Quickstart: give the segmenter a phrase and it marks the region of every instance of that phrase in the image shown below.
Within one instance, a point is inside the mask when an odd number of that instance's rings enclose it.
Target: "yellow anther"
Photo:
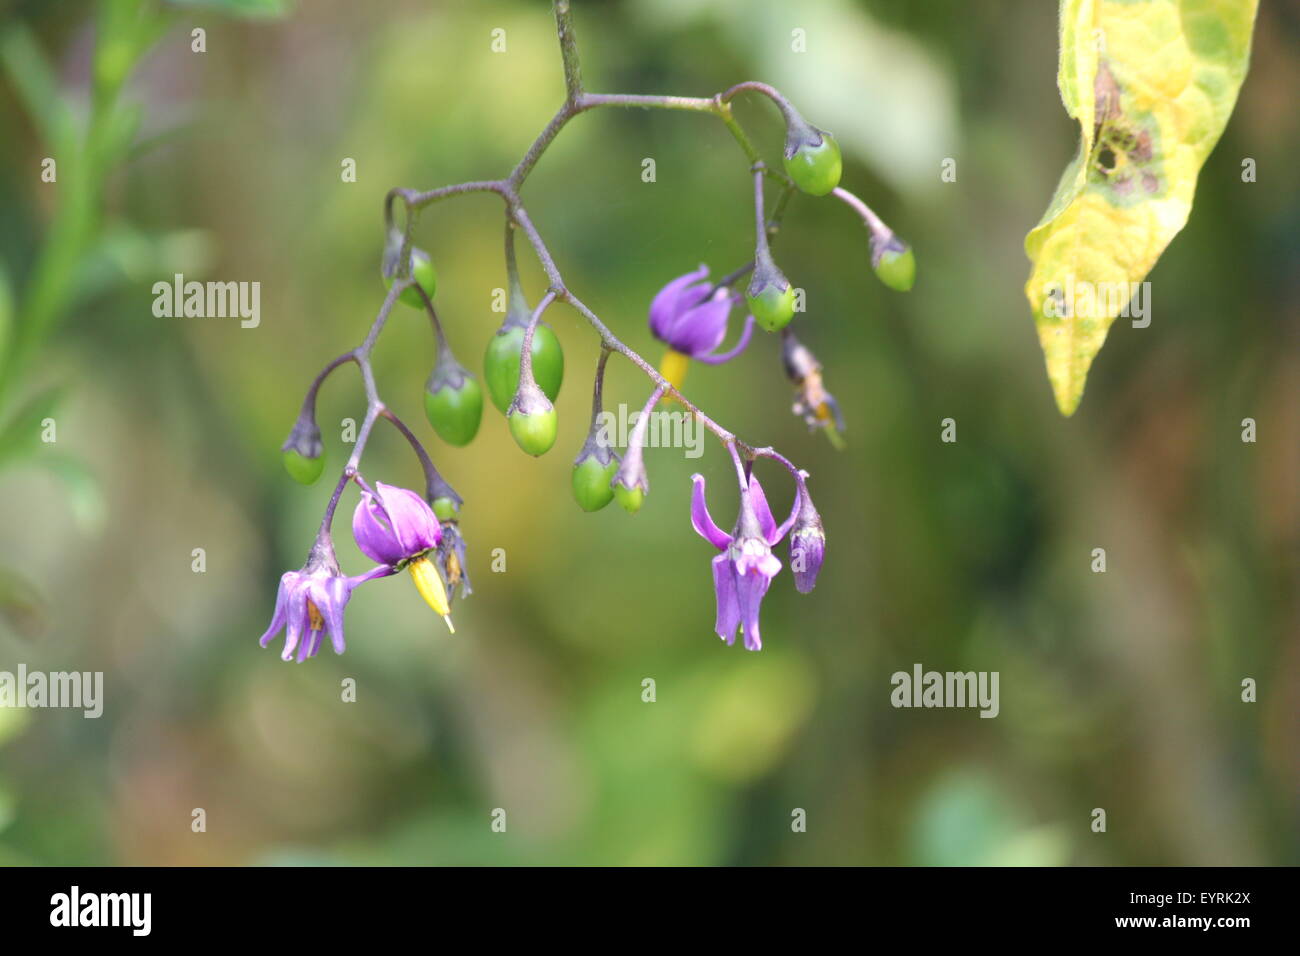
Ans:
[[[670,348],[666,352],[660,366],[660,374],[675,388],[680,389],[689,368],[689,356]],[[662,400],[666,403],[676,400],[674,396],[666,394]]]
[[[443,617],[451,633],[456,632],[450,616],[450,610],[446,590],[434,564],[426,557],[420,557],[409,565],[410,574],[420,594],[434,611]]]
[[[324,623],[321,613],[314,602],[309,597],[306,602],[309,617],[310,629],[312,632],[322,630]]]

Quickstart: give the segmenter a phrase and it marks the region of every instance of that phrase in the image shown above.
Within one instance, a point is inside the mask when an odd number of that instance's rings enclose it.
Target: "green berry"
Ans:
[[[452,521],[457,519],[458,515],[458,510],[456,502],[453,498],[444,496],[435,498],[432,503],[432,508],[437,518],[441,521]]]
[[[323,454],[311,459],[293,449],[285,449],[282,454],[282,459],[286,470],[293,479],[304,485],[309,485],[315,482],[322,473],[324,465]]]
[[[592,454],[575,464],[572,475],[572,488],[576,502],[584,511],[591,512],[599,511],[612,501],[615,493],[610,484],[619,466],[618,459],[611,456],[609,462],[604,465]]]
[[[873,266],[877,275],[884,284],[890,288],[902,292],[909,291],[914,285],[916,269],[914,255],[910,245],[893,238],[878,257],[873,257]]]
[[[613,488],[614,497],[627,512],[633,514],[640,510],[644,501],[645,493],[639,486],[630,488],[622,484],[616,484]]]
[[[451,446],[466,446],[476,435],[482,418],[483,398],[481,386],[473,376],[465,372],[458,389],[447,382],[431,392],[426,388],[424,401],[427,418],[437,434]]]
[[[783,156],[784,166],[789,176],[802,191],[813,196],[822,196],[831,192],[839,183],[842,171],[842,160],[840,148],[832,135],[822,132],[819,144],[804,142],[797,147],[792,154]]]
[[[535,411],[527,414],[514,408],[507,416],[511,433],[519,447],[530,455],[539,456],[548,451],[555,443],[558,430],[557,414],[553,407],[543,411]]]
[[[772,283],[768,283],[756,294],[752,291],[746,293],[746,301],[750,311],[759,325],[770,332],[776,332],[788,325],[795,313],[795,290],[789,283],[783,289]]]
[[[490,399],[503,414],[508,411],[519,384],[520,368],[525,327],[508,322],[490,339],[484,361],[484,376]],[[563,352],[558,338],[548,325],[539,322],[534,334],[532,346],[533,375],[537,383],[548,398],[554,401],[558,394],[563,379],[564,365]]]
[[[430,257],[427,253],[413,246],[410,253],[411,259],[411,275],[431,301],[435,295],[437,283],[436,273]],[[424,309],[424,302],[418,290],[413,286],[408,286],[399,295],[399,301],[415,308]],[[387,274],[384,281],[389,288],[393,282],[393,276]]]

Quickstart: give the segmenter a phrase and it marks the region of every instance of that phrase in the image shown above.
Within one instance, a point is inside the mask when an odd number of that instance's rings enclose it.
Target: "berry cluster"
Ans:
[[[299,417],[282,448],[286,470],[301,483],[313,483],[323,471],[323,446],[314,406],[320,385],[337,367],[354,362],[361,371],[368,407],[353,450],[338,480],[305,566],[283,575],[271,627],[261,639],[263,646],[285,628],[284,660],[314,656],[327,630],[337,653],[343,652],[343,609],[357,585],[407,569],[421,595],[451,626],[450,600],[470,593],[460,526],[462,499],[441,476],[420,440],[379,398],[369,356],[397,301],[427,312],[437,343],[437,358],[425,388],[424,403],[430,425],[447,444],[460,447],[472,441],[482,424],[483,386],[453,355],[434,306],[438,280],[431,256],[411,243],[417,212],[439,200],[472,192],[494,192],[505,202],[508,305],[505,320],[487,345],[482,371],[488,394],[521,449],[536,457],[550,450],[558,437],[555,400],[565,375],[561,342],[541,318],[552,305],[562,301],[581,313],[600,336],[602,347],[595,373],[591,429],[574,463],[571,489],[580,508],[595,512],[615,500],[630,513],[640,510],[650,487],[642,453],[651,410],[662,400],[674,399],[720,440],[733,460],[741,497],[741,509],[730,534],[716,526],[704,501],[704,478],[695,474],[690,519],[696,531],[721,552],[713,560],[718,635],[730,645],[740,629],[747,649],[760,649],[759,605],[781,563],[771,549],[787,539],[796,588],[805,593],[813,587],[824,556],[825,532],[806,485],[807,474],[773,449],[749,446],[697,408],[680,391],[690,361],[721,365],[746,349],[755,326],[781,336],[782,363],[796,390],[795,413],[838,445],[843,425],[838,406],[822,382],[822,365],[788,328],[799,304],[796,290],[776,264],[769,245],[793,192],[836,197],[858,213],[869,232],[872,266],[885,285],[904,292],[914,284],[913,252],[861,200],[841,187],[841,150],[832,135],[809,124],[779,92],[764,83],[745,82],[711,98],[588,93],[583,89],[568,0],[553,0],[566,80],[567,100],[507,179],[463,183],[426,192],[394,188],[385,201],[387,237],[381,266],[389,292],[363,344],[331,361],[311,383]],[[649,305],[649,329],[668,348],[659,370],[618,339],[569,289],[520,199],[520,188],[537,160],[572,116],[599,107],[643,107],[703,112],[719,117],[749,158],[755,201],[755,251],[752,261],[714,283],[706,266],[668,282]],[[610,353],[619,353],[641,369],[653,385],[621,456],[600,424],[604,373]],[[425,493],[365,481],[359,467],[372,427],[383,417],[407,439],[425,471]],[[767,166],[731,112],[733,98],[750,91],[774,102],[785,121],[784,172]],[[358,547],[378,565],[368,573],[350,578],[340,571],[332,540],[333,514],[349,482],[362,489],[352,526]],[[789,471],[797,487],[790,517],[778,525],[752,467],[759,458],[774,461]],[[550,282],[536,306],[530,307],[519,278],[514,248],[516,232],[526,236]],[[736,346],[721,352],[731,312],[743,301],[749,310]],[[779,191],[769,215],[765,205],[765,187],[770,181]],[[406,212],[403,226],[395,224],[394,209],[399,200]],[[743,295],[735,288],[748,277]]]

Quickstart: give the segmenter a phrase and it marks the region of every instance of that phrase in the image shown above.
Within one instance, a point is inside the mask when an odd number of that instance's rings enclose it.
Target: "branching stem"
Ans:
[[[413,446],[431,487],[437,471],[417,437],[380,401],[369,357],[399,295],[408,288],[420,289],[441,346],[443,332],[424,290],[410,278],[410,252],[417,215],[427,207],[448,198],[475,193],[494,193],[502,199],[507,213],[507,260],[514,294],[517,280],[511,231],[517,227],[528,240],[547,277],[549,288],[531,315],[525,332],[521,360],[521,380],[531,380],[533,334],[542,315],[552,303],[563,300],[583,316],[600,337],[602,346],[593,401],[593,417],[599,413],[605,364],[610,352],[621,354],[640,369],[655,386],[650,407],[665,393],[674,397],[723,443],[738,464],[756,457],[771,457],[784,463],[801,482],[800,472],[770,448],[754,449],[704,413],[634,350],[625,344],[568,288],[555,261],[525,207],[519,191],[538,161],[568,122],[581,113],[600,108],[637,108],[692,112],[717,117],[740,146],[754,175],[756,229],[759,249],[775,234],[795,186],[785,174],[766,165],[732,110],[732,101],[743,92],[756,92],[772,100],[787,122],[800,119],[788,100],[772,86],[755,81],[743,82],[711,97],[587,93],[583,85],[570,0],[552,0],[565,79],[566,99],[506,178],[459,183],[425,191],[396,187],[385,196],[384,219],[390,242],[400,229],[401,241],[391,287],[362,344],[331,362],[314,380],[303,405],[314,407],[316,393],[325,377],[339,366],[353,360],[361,371],[368,407],[351,456],[335,489],[322,523],[322,534],[327,534],[343,488],[351,479],[361,483],[358,467],[376,418],[386,417]],[[781,185],[769,219],[764,220],[763,183],[768,178]],[[865,216],[874,216],[857,198],[837,189],[835,193]],[[730,285],[753,269],[751,261],[718,283]],[[400,202],[405,215],[400,225],[395,221],[395,206]]]

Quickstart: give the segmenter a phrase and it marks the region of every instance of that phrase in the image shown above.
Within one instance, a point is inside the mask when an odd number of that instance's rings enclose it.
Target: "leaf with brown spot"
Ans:
[[[1226,125],[1248,66],[1251,36],[1258,0],[1061,0],[1058,84],[1067,112],[1081,124],[1079,153],[1066,170],[1044,217],[1026,238],[1026,251],[1034,267],[1026,287],[1058,407],[1067,417],[1078,407],[1090,366],[1116,317],[1124,310],[1133,284],[1142,282],[1190,214],[1198,173]]]

